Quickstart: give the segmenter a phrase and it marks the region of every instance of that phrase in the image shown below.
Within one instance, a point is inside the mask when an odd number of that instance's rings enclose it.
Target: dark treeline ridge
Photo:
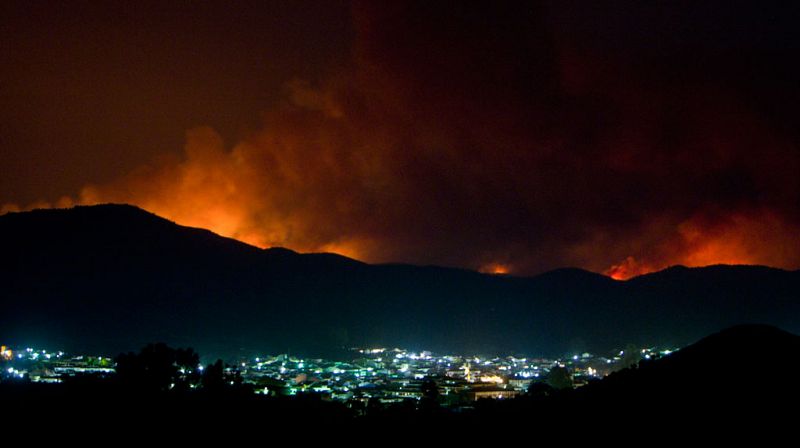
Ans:
[[[714,331],[742,323],[765,323],[800,333],[800,272],[753,266],[676,267],[623,282],[579,269],[563,269],[528,278],[482,274],[465,270],[429,266],[370,265],[332,254],[300,254],[284,249],[261,249],[199,229],[183,227],[137,208],[124,205],[101,205],[63,210],[41,210],[0,215],[0,342],[59,348],[67,352],[111,355],[140,348],[150,341],[162,341],[174,347],[191,346],[211,359],[228,359],[289,352],[305,357],[340,358],[344,347],[399,347],[414,351],[484,355],[562,356],[582,352],[607,353],[627,345],[683,347]]]

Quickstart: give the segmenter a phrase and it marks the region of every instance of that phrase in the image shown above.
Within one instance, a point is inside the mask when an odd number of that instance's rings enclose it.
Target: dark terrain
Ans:
[[[604,353],[631,343],[640,345],[683,346],[722,328],[745,323],[768,323],[796,333],[800,332],[800,272],[754,266],[675,267],[622,282],[580,269],[563,269],[528,278],[488,275],[460,269],[404,265],[370,265],[332,254],[300,254],[284,249],[263,250],[199,229],[183,227],[130,205],[105,205],[62,210],[41,210],[0,216],[0,341],[7,344],[44,346],[75,352],[114,355],[160,340],[174,346],[190,346],[212,359],[257,353],[296,353],[307,356],[339,356],[343,346],[395,346],[455,353],[557,355],[586,351]]]
[[[800,387],[795,378],[800,365],[800,337],[768,325],[746,325],[725,329],[661,359],[648,360],[577,389],[556,390],[545,386],[508,400],[479,400],[466,409],[454,410],[423,400],[375,407],[369,404],[359,412],[349,404],[325,401],[313,394],[290,397],[267,397],[255,395],[247,386],[213,386],[204,379],[201,389],[156,390],[149,384],[124,378],[121,373],[106,378],[76,377],[62,384],[0,383],[0,398],[7,413],[5,423],[14,428],[27,424],[71,434],[76,430],[91,432],[92,437],[142,437],[159,440],[176,437],[182,441],[203,441],[209,437],[251,441],[293,433],[295,440],[327,440],[356,437],[386,442],[386,437],[402,435],[409,440],[502,440],[532,437],[539,441],[566,438],[572,441],[615,440],[615,444],[640,444],[656,437],[659,441],[690,438],[734,439],[741,435],[755,436],[767,444],[773,437],[792,435]]]

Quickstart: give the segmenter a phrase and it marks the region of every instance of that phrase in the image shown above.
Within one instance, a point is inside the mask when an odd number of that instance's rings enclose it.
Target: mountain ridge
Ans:
[[[529,277],[484,274],[456,268],[389,264],[371,265],[334,254],[302,254],[283,248],[260,249],[203,229],[182,226],[130,205],[102,205],[69,209],[12,213],[0,216],[0,241],[2,252],[0,339],[61,341],[85,350],[93,348],[107,352],[131,350],[154,340],[197,347],[203,353],[292,352],[325,353],[333,349],[357,345],[386,345],[445,351],[542,354],[606,350],[633,342],[681,345],[723,327],[752,320],[777,325],[796,332],[800,315],[800,272],[754,266],[714,266],[706,268],[673,268],[621,282],[582,269],[564,268]]]
[[[742,268],[752,268],[790,272],[800,272],[800,270],[792,270],[763,265],[735,264],[728,264],[722,263],[704,266],[690,267],[681,264],[673,265],[656,271],[638,275],[625,280],[616,280],[606,275],[578,267],[563,267],[557,268],[533,275],[498,274],[484,273],[464,268],[435,265],[419,265],[411,263],[393,262],[371,264],[339,254],[328,252],[317,252],[301,253],[286,247],[276,246],[260,248],[232,237],[223,236],[205,228],[182,225],[147,210],[134,205],[121,203],[107,203],[94,205],[79,205],[69,208],[51,208],[37,209],[21,212],[13,211],[0,215],[0,219],[14,216],[53,215],[68,211],[84,212],[107,211],[116,211],[118,216],[123,212],[132,217],[138,214],[161,224],[170,224],[180,228],[215,237],[242,246],[246,246],[273,254],[311,256],[322,256],[345,259],[364,264],[369,264],[373,266],[403,266],[417,268],[430,268],[456,270],[474,272],[484,275],[524,278],[536,278],[544,276],[580,274],[607,278],[619,282],[627,282],[642,277],[648,277],[668,275],[676,271],[691,271],[714,270],[721,267]]]

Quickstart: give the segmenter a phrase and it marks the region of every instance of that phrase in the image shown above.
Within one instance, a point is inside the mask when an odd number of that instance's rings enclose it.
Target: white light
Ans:
[[[14,370],[13,368],[8,368],[7,371],[8,373],[13,374]]]

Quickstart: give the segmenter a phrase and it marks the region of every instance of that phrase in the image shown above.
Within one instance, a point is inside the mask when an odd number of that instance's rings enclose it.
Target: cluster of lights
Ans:
[[[364,387],[373,388],[377,385],[393,384],[403,388],[409,387],[409,381],[421,380],[432,375],[476,385],[468,387],[494,387],[511,391],[524,389],[531,381],[544,377],[555,367],[568,368],[576,378],[594,378],[601,377],[608,373],[610,365],[620,361],[626,352],[622,351],[610,358],[596,357],[588,353],[576,354],[560,359],[501,357],[457,356],[451,355],[435,356],[429,351],[413,352],[400,349],[367,348],[354,350],[365,356],[353,363],[315,359],[305,360],[283,355],[254,358],[255,363],[242,361],[224,370],[229,373],[235,370],[243,374],[244,381],[258,382],[258,378],[270,378],[286,383],[286,390],[295,393],[306,390],[330,394],[336,399],[352,396],[352,390]],[[64,361],[58,361],[53,369],[57,375],[41,379],[49,381],[58,381],[59,375],[72,375],[78,372],[101,370],[96,365],[88,364],[99,360],[102,366],[111,359],[77,356]],[[18,360],[39,363],[63,357],[63,352],[50,353],[30,348],[15,353],[4,346],[0,348],[0,358],[12,361]],[[19,365],[8,364],[0,372],[7,376],[23,378],[29,372]],[[672,354],[672,350],[655,351],[652,347],[633,351],[646,359]],[[257,388],[260,393],[274,394],[277,388],[271,385]],[[182,374],[191,373],[192,369],[181,369]],[[113,372],[113,368],[102,368],[103,371]],[[203,372],[203,366],[199,365],[196,371]],[[402,393],[418,393],[406,391]]]
[[[387,350],[384,348],[373,348],[369,349],[357,349],[359,353],[366,354],[379,354],[384,352]]]
[[[620,361],[622,356],[598,357],[586,352],[571,355],[565,359],[527,358],[509,356],[490,358],[475,356],[466,357],[449,355],[435,356],[429,351],[413,352],[400,349],[368,348],[353,350],[364,356],[354,363],[319,360],[304,361],[283,355],[255,358],[255,363],[243,363],[242,370],[247,382],[249,377],[255,382],[264,377],[286,382],[289,393],[297,393],[303,391],[329,391],[334,399],[347,399],[349,391],[363,387],[373,388],[377,385],[391,385],[402,388],[414,387],[410,382],[421,380],[432,375],[444,377],[474,385],[479,388],[490,385],[513,392],[524,389],[532,381],[546,377],[549,371],[555,367],[568,368],[578,381],[575,386],[585,384],[585,379],[602,377],[608,373],[610,365]],[[260,393],[275,393],[275,387],[259,387]],[[650,349],[646,349],[641,353],[657,355]],[[412,391],[401,392],[410,394],[419,393]],[[625,355],[624,350],[615,353]],[[358,365],[364,361],[368,365]],[[462,365],[458,369],[452,365]]]
[[[26,358],[33,361],[38,361],[42,358],[49,360],[53,358],[59,359],[64,356],[64,352],[60,351],[53,353],[49,353],[45,350],[36,350],[32,348],[26,348],[23,353],[18,353],[15,358],[21,360]],[[13,358],[13,354],[12,350],[6,349],[4,345],[2,348],[3,356],[5,359],[9,359]]]
[[[18,370],[11,367],[7,369],[7,373],[12,376],[15,377],[20,378],[24,378],[24,377],[27,372]]]
[[[92,372],[100,372],[106,374],[115,373],[110,358],[81,356],[67,357],[63,351],[50,352],[29,347],[13,351],[5,346],[0,346],[0,359],[7,363],[0,372],[4,379],[18,379],[29,378],[33,382],[60,383],[64,376],[70,376],[81,373]]]

